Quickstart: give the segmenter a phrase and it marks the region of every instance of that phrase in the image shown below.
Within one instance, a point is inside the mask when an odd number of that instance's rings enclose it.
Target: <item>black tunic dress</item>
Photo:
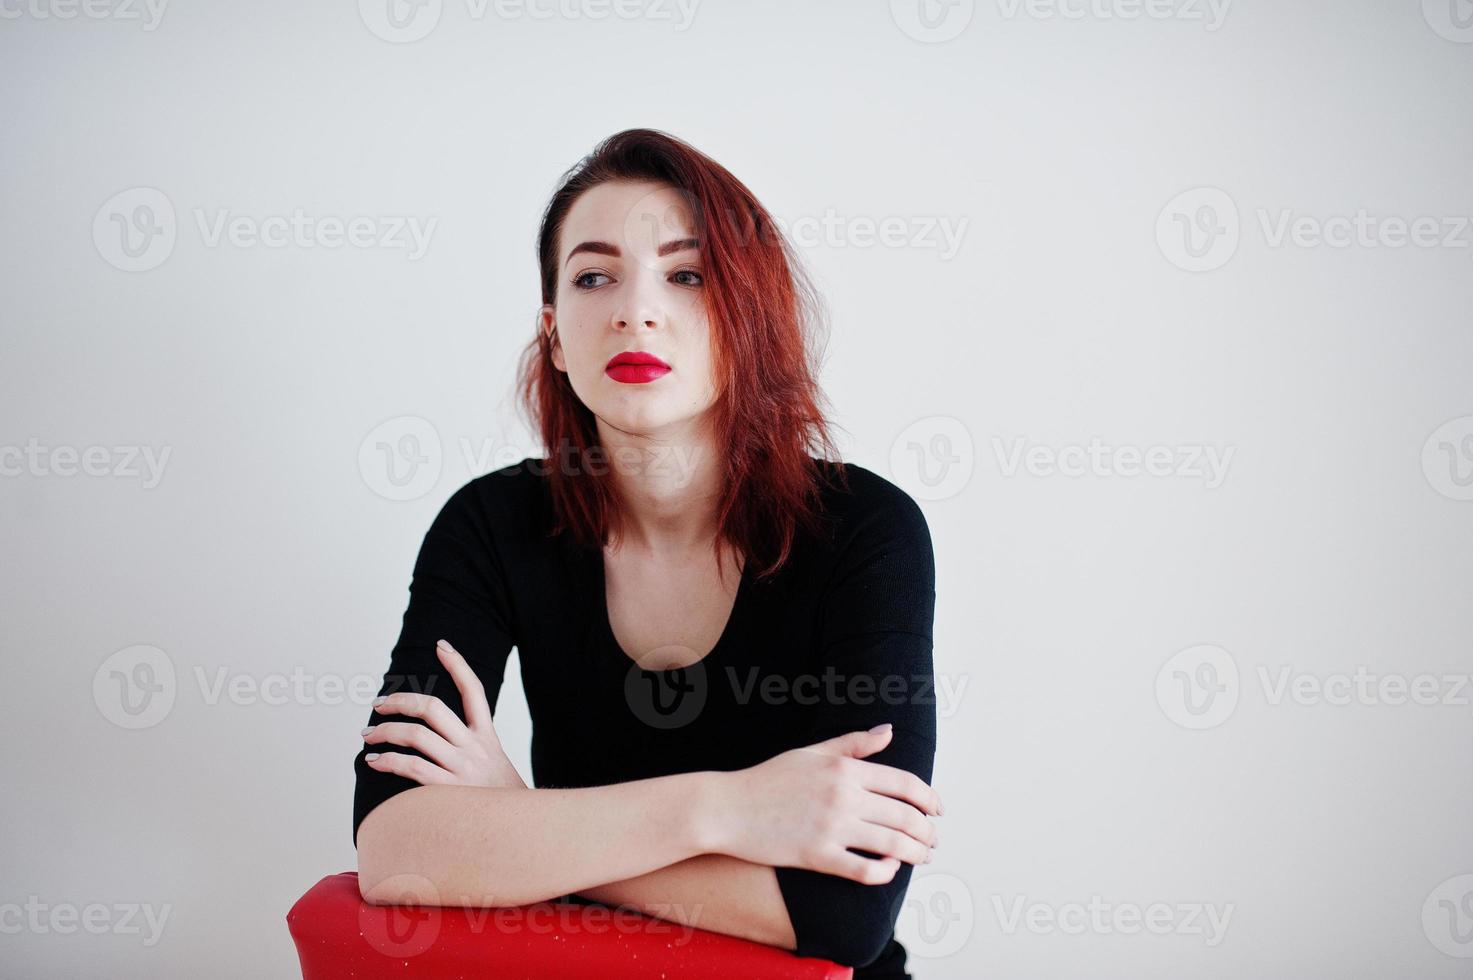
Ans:
[[[773,580],[758,582],[749,563],[742,574],[730,619],[712,651],[692,666],[667,671],[642,669],[618,646],[608,621],[602,553],[574,546],[568,534],[548,537],[553,518],[544,459],[529,458],[469,481],[449,498],[424,538],[413,572],[409,602],[380,693],[403,689],[432,692],[464,719],[458,692],[433,651],[438,638],[447,638],[477,671],[494,713],[510,649],[517,648],[533,732],[531,752],[533,784],[538,787],[587,787],[693,771],[745,769],[792,748],[891,721],[892,742],[866,760],[905,769],[930,783],[935,750],[936,720],[933,667],[934,561],[928,526],[918,506],[906,492],[866,468],[845,463],[849,489],[823,488],[824,535],[799,533],[790,559]],[[905,950],[892,935],[913,868],[903,861],[891,883],[873,886],[801,868],[779,867],[774,870],[797,938],[796,953],[854,966],[857,980],[905,976]],[[419,783],[366,765],[366,745],[355,758],[354,841],[363,818],[379,803]],[[405,746],[379,746],[375,750],[420,754]],[[372,714],[369,723],[415,718]]]

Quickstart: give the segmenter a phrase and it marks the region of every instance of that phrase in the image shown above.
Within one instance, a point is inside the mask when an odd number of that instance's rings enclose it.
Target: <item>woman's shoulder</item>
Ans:
[[[540,458],[526,457],[519,461],[471,478],[452,493],[443,506],[436,520],[448,528],[481,535],[503,542],[509,537],[530,532],[543,525],[550,511]]]
[[[823,476],[820,482],[822,505],[825,515],[837,521],[851,533],[886,525],[901,531],[925,531],[927,526],[924,513],[911,495],[899,485],[873,470],[853,462],[833,461],[813,457]]]

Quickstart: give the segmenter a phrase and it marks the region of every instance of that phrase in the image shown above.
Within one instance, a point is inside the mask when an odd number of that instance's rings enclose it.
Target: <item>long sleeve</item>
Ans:
[[[436,642],[444,637],[463,654],[481,680],[492,712],[496,709],[506,662],[516,635],[504,570],[496,550],[488,497],[497,487],[482,477],[461,487],[443,506],[423,540],[414,569],[400,634],[391,654],[380,695],[406,690],[438,697],[463,721],[466,716],[460,693],[435,651]],[[390,797],[419,785],[414,779],[373,769],[363,760],[369,749],[365,744],[355,758],[353,838],[356,848],[358,829],[367,814]],[[408,715],[370,713],[369,725],[389,720],[425,724]],[[423,757],[416,749],[396,744],[375,747],[375,751],[393,751]]]
[[[895,726],[889,746],[865,760],[904,769],[930,783],[936,746],[936,717],[932,658],[935,572],[931,538],[922,512],[912,499],[898,488],[882,480],[876,504],[859,513],[820,605],[821,668],[835,671],[845,683],[836,686],[845,695],[815,704],[805,744],[889,721]],[[821,957],[858,968],[878,959],[892,934],[914,868],[903,861],[893,879],[887,884],[868,885],[806,869],[777,867],[778,882],[797,937],[797,955]],[[870,859],[880,856],[858,848],[851,850]],[[867,677],[868,690],[852,680]]]

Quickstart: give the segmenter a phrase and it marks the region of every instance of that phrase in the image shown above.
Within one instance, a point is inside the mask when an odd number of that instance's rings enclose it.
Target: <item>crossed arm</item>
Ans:
[[[848,852],[845,843],[872,848],[878,854],[902,853],[910,863],[927,859],[935,829],[923,815],[940,809],[935,792],[910,773],[857,761],[889,742],[891,732],[855,732],[779,758],[786,763],[769,769],[761,783],[734,784],[729,773],[695,772],[578,789],[529,789],[507,759],[495,733],[484,692],[474,671],[447,642],[436,649],[465,706],[465,723],[437,698],[407,691],[388,695],[375,705],[377,715],[407,714],[428,724],[388,721],[364,730],[365,749],[384,749],[386,742],[413,747],[428,758],[390,751],[367,752],[362,758],[371,769],[403,776],[422,784],[386,800],[364,817],[357,834],[360,891],[367,901],[387,904],[426,900],[421,888],[428,881],[438,893],[435,904],[481,907],[516,906],[573,894],[607,904],[632,906],[649,915],[790,950],[800,945],[774,866],[722,852],[757,847],[736,830],[730,815],[755,785],[769,785],[777,798],[791,798],[797,786],[812,787],[826,799],[864,800],[874,824],[855,815],[851,825],[826,827],[834,851],[815,862],[862,885],[890,882],[901,865],[899,858],[867,859]],[[874,950],[837,940],[827,956],[862,961]],[[904,824],[907,829],[882,831],[884,820]],[[896,813],[913,815],[909,822],[894,819]]]

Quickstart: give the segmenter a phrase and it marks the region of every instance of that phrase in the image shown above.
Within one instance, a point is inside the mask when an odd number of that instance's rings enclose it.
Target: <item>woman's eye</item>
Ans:
[[[591,277],[609,279],[604,273],[589,271],[576,276],[573,280],[573,284],[580,289],[586,289],[595,288],[599,283],[588,281]]]
[[[679,281],[681,285],[694,286],[702,285],[704,280],[700,273],[694,270],[680,270],[673,275],[678,278],[683,276],[688,278]]]

